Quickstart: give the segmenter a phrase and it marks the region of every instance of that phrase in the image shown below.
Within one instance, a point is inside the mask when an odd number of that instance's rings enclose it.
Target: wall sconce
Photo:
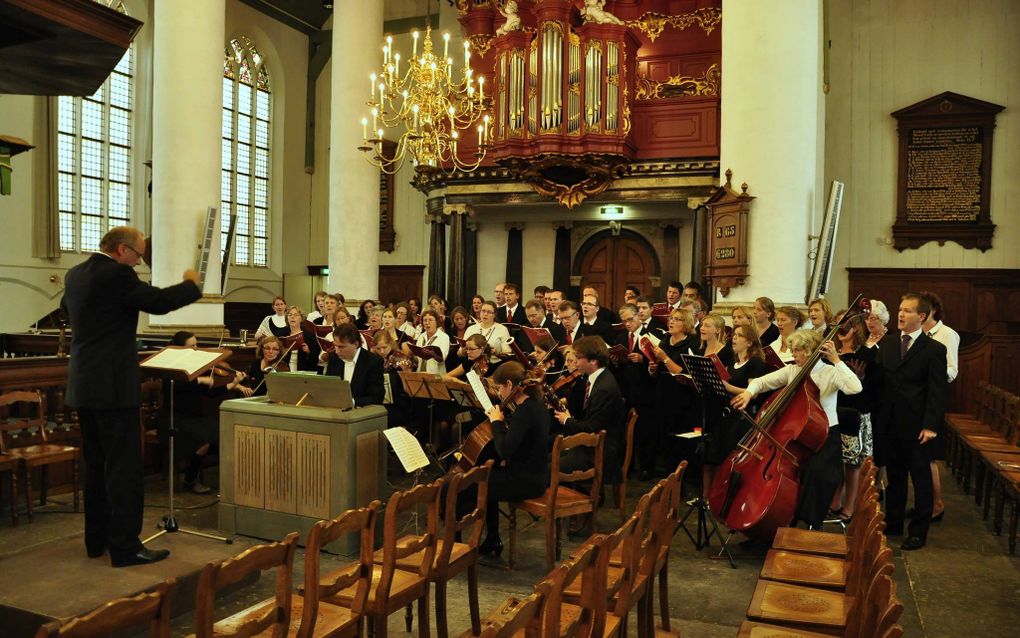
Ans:
[[[330,276],[329,267],[326,265],[307,265],[308,276]]]
[[[624,211],[622,206],[604,206],[600,208],[600,213],[604,215],[608,214],[615,215],[622,215]]]

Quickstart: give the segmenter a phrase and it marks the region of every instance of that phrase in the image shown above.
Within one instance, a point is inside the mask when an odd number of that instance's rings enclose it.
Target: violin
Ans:
[[[487,419],[475,427],[465,439],[460,450],[460,455],[455,465],[451,468],[452,472],[466,472],[488,459],[493,454],[488,451],[493,439],[492,423]],[[513,409],[516,405],[516,400],[524,390],[541,382],[533,379],[525,379],[522,383],[515,387],[506,398],[501,400],[499,404],[500,409],[506,414],[512,413]]]

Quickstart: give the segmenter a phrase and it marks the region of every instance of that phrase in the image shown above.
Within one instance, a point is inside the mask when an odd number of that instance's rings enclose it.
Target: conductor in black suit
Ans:
[[[381,357],[372,352],[361,347],[361,335],[355,326],[349,323],[339,325],[334,328],[333,335],[334,350],[329,354],[325,374],[340,377],[349,381],[355,407],[383,404],[385,394],[384,379],[384,363]]]
[[[595,433],[605,430],[606,434],[603,463],[603,484],[614,485],[621,481],[622,424],[624,403],[622,394],[615,378],[606,368],[608,361],[608,349],[601,337],[585,336],[574,342],[573,349],[576,355],[578,368],[587,376],[583,412],[575,417],[567,410],[554,413],[557,419],[562,424],[564,434],[569,435],[582,432]],[[577,448],[568,452],[561,465],[561,470],[568,473],[574,470],[592,467],[594,459],[592,450],[588,448]]]
[[[875,425],[876,445],[880,460],[886,464],[889,482],[886,493],[886,535],[903,534],[907,491],[907,477],[909,473],[915,492],[915,515],[907,527],[907,537],[900,547],[906,551],[924,547],[933,510],[933,487],[930,468],[934,440],[942,428],[947,390],[946,363],[946,347],[923,332],[922,325],[931,311],[930,303],[913,292],[902,296],[898,314],[898,331],[887,334],[879,343],[877,361],[883,367],[884,379],[883,395]]]
[[[136,338],[139,311],[162,315],[197,301],[202,295],[199,274],[193,270],[184,271],[183,282],[160,290],[140,280],[134,270],[146,248],[145,237],[135,228],[117,226],[106,233],[99,244],[100,251],[67,272],[61,307],[68,315],[72,329],[66,404],[77,410],[80,423],[84,464],[85,542],[88,557],[100,557],[108,548],[113,567],[152,563],[167,557],[169,550],[147,550],[140,541],[144,493],[139,418],[141,387]]]

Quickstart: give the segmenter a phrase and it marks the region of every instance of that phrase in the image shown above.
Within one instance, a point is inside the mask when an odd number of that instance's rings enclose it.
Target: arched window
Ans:
[[[62,251],[96,251],[103,233],[111,227],[128,224],[131,219],[131,182],[134,81],[134,49],[132,45],[126,52],[112,73],[98,90],[90,97],[59,97],[57,131],[58,137],[57,160],[60,247]],[[125,14],[123,4],[118,2],[114,7]]]
[[[245,266],[268,267],[270,129],[272,105],[269,73],[263,56],[249,39],[243,36],[229,41],[224,62],[222,139],[221,222],[222,229],[221,250],[226,249],[231,216],[236,218],[232,263]]]

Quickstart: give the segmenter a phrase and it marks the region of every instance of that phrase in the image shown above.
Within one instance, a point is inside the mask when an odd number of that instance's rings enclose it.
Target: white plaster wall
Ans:
[[[837,306],[847,302],[847,267],[925,268],[1015,268],[1019,266],[1020,218],[1014,213],[1020,198],[1020,124],[1017,119],[1020,91],[1020,4],[1014,0],[897,0],[835,0],[830,3],[830,87],[826,116],[826,182],[836,179],[847,183],[835,257],[830,297]],[[891,227],[895,218],[897,167],[896,121],[889,113],[945,91],[951,91],[1007,107],[998,115],[993,144],[990,213],[996,228],[992,249],[984,253],[949,242],[942,247],[933,241],[918,249],[898,252],[891,247]]]

